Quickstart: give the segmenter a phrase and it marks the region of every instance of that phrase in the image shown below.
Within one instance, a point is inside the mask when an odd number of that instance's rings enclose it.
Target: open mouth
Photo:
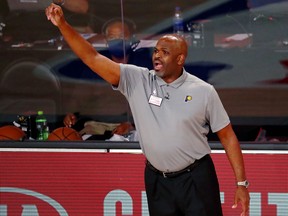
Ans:
[[[160,71],[163,67],[163,65],[160,61],[156,60],[158,61],[154,61],[154,70],[156,71]]]

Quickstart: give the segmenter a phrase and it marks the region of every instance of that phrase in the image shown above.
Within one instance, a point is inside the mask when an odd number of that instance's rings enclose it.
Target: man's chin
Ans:
[[[163,71],[155,70],[155,75],[159,77],[162,77],[164,73]]]

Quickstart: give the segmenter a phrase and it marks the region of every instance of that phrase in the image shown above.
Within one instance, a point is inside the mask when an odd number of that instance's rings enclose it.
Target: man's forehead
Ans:
[[[181,43],[181,41],[177,36],[171,35],[164,35],[166,36],[162,36],[158,41],[157,44],[168,44],[166,45],[170,44],[168,45],[179,43]]]
[[[131,35],[128,27],[126,26],[128,25],[124,25],[124,33],[123,30],[123,25],[120,23],[116,23],[114,24],[113,24],[108,27],[107,26],[106,34],[108,37],[112,37],[116,36],[119,37],[123,37],[125,33],[125,37],[130,37]]]
[[[168,44],[163,41],[161,43],[159,40],[155,47],[156,50],[167,50],[171,49],[171,45]]]
[[[161,37],[163,38],[159,39],[156,45],[156,48],[167,49],[168,49],[174,46],[177,46],[178,39],[175,36],[175,39],[168,37]]]

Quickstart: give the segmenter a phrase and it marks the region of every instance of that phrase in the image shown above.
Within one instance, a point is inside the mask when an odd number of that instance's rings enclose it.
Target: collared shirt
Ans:
[[[211,152],[207,139],[207,135],[209,131],[209,125],[214,133],[228,125],[230,121],[217,93],[213,86],[188,73],[183,68],[183,74],[176,80],[171,83],[167,83],[159,77],[155,75],[155,71],[131,65],[127,65],[121,64],[121,72],[119,85],[116,89],[120,90],[128,100],[139,136],[139,141],[143,152],[150,163],[159,170],[169,172],[181,170],[196,160]]]

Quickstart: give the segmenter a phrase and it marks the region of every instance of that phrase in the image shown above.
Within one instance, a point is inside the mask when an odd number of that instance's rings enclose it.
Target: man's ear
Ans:
[[[179,65],[183,65],[185,61],[185,56],[182,54],[180,54],[177,58],[177,62]]]

